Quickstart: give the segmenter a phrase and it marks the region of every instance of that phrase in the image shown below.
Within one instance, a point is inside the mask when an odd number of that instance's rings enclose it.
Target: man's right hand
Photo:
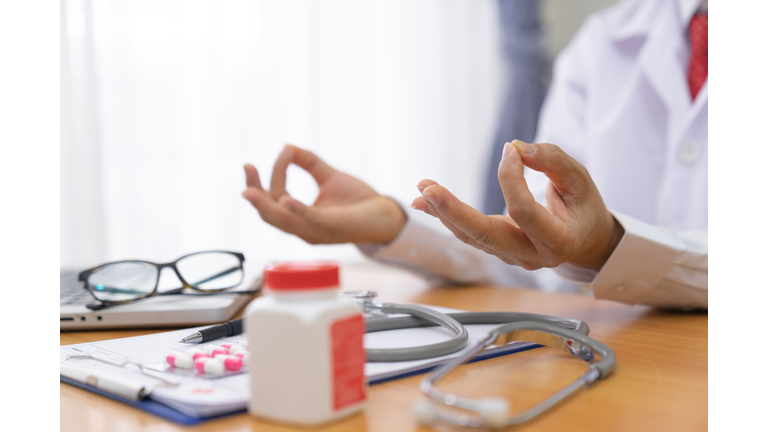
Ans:
[[[359,179],[335,170],[312,153],[291,145],[286,145],[275,162],[269,192],[262,187],[257,169],[248,163],[245,167],[247,188],[242,194],[257,210],[264,221],[284,231],[295,235],[312,244],[355,243],[390,243],[405,225],[406,217],[399,205],[393,200],[381,195]],[[310,207],[292,198],[285,189],[287,168],[291,162],[311,173],[319,187],[319,195]]]

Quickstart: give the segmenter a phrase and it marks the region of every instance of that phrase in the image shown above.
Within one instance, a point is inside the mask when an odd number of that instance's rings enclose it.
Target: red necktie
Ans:
[[[697,13],[692,17],[689,27],[689,33],[691,49],[691,54],[687,77],[690,91],[692,99],[694,99],[706,80],[708,75],[708,15]]]

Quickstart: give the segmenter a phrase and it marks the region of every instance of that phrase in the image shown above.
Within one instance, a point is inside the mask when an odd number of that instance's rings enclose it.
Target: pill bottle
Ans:
[[[365,353],[363,342],[365,327],[361,310],[354,300],[339,296],[339,266],[332,262],[285,262],[271,264],[264,270],[263,295],[250,303],[244,312],[245,325],[249,346],[250,401],[248,407],[249,414],[265,419],[307,426],[317,425],[338,419],[362,409],[366,400]]]

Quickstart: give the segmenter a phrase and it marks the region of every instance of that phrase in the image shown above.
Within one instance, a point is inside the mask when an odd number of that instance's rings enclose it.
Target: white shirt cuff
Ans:
[[[624,229],[625,233],[617,247],[599,272],[566,263],[559,266],[554,270],[562,277],[581,286],[589,287],[597,299],[608,299],[630,304],[647,303],[642,301],[653,296],[663,278],[670,272],[670,268],[674,265],[680,252],[686,248],[686,244],[672,231],[649,225],[615,211],[610,211]]]

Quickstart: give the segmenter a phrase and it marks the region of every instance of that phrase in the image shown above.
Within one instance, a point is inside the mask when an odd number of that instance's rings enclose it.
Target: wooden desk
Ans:
[[[580,318],[591,326],[591,336],[612,348],[617,355],[617,367],[614,374],[533,421],[509,430],[564,431],[651,431],[655,430],[702,431],[708,428],[708,315],[704,313],[685,313],[667,312],[570,295],[548,294],[532,290],[488,287],[430,288],[416,279],[398,274],[383,273],[376,277],[364,272],[348,272],[341,274],[345,289],[377,289],[383,301],[415,302],[475,311],[520,311]],[[584,363],[547,348],[543,348],[464,366],[440,386],[470,398],[498,395],[510,398],[513,412],[525,409],[561,388],[584,370]],[[296,429],[262,422],[242,414],[209,421],[193,427],[184,427],[130,407],[65,384],[60,384],[60,430],[78,432],[116,430],[184,431],[283,431]],[[364,413],[315,430],[330,431],[394,431],[433,430],[416,424],[411,414],[411,404],[421,397],[418,387],[421,375],[373,386],[369,390],[369,401]],[[61,345],[147,334],[163,330],[61,332]]]

